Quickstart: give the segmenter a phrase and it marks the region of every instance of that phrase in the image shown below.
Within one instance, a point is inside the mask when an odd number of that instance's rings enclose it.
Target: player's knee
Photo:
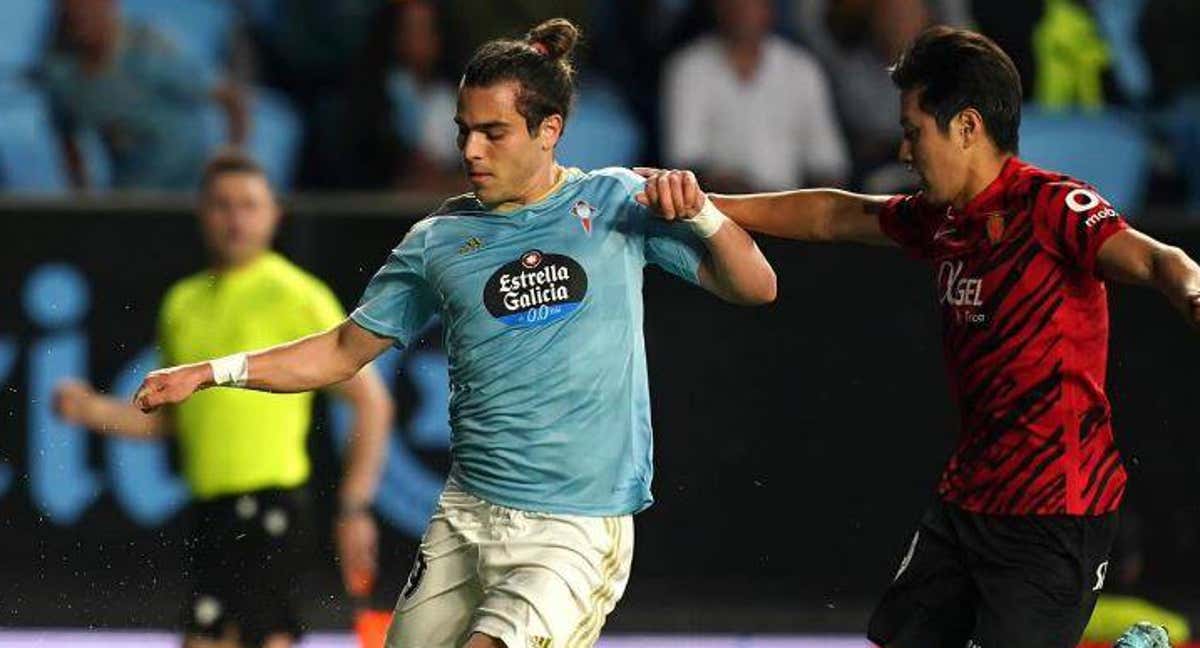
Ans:
[[[466,644],[462,648],[506,648],[506,644],[500,639],[478,632],[476,632],[471,635]]]

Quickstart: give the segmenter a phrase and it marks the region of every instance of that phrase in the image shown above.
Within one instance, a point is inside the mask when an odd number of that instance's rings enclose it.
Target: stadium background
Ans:
[[[927,270],[892,251],[760,241],[779,274],[780,299],[766,309],[729,308],[652,270],[646,286],[647,334],[656,427],[656,506],[640,517],[632,586],[608,626],[608,636],[671,633],[684,645],[702,645],[696,635],[843,636],[854,646],[874,598],[890,578],[950,448],[956,423],[942,372],[934,296]],[[64,376],[86,376],[102,389],[131,390],[153,361],[153,321],[165,287],[203,264],[187,191],[124,176],[112,131],[73,122],[42,70],[63,47],[58,4],[49,0],[5,0],[0,6],[0,295],[0,451],[0,645],[89,639],[111,646],[161,640],[159,634],[111,635],[172,629],[187,580],[182,570],[185,490],[176,474],[171,442],[137,443],[96,437],[57,421],[50,412],[50,390]],[[924,20],[956,18],[992,34],[1016,54],[1031,91],[1022,144],[1026,157],[1092,180],[1140,227],[1200,255],[1197,165],[1200,137],[1196,71],[1182,77],[1163,58],[1200,59],[1178,30],[1197,27],[1194,3],[1169,1],[1019,2],[915,2],[873,0],[814,2],[774,2],[776,32],[799,47],[808,47],[803,18],[858,15],[860,28],[903,8]],[[452,168],[429,169],[419,136],[383,130],[378,138],[400,142],[374,180],[344,172],[363,163],[325,146],[342,122],[322,107],[341,98],[352,115],[362,108],[339,77],[354,77],[378,1],[126,0],[117,4],[126,24],[147,25],[210,73],[237,79],[249,132],[239,142],[261,158],[289,197],[278,248],[323,279],[349,307],[390,248],[451,187]],[[1133,480],[1109,590],[1147,598],[1200,622],[1200,441],[1193,369],[1200,361],[1196,337],[1157,295],[1121,287],[1113,289],[1110,383],[1117,434]],[[514,33],[546,16],[572,15],[591,36],[583,57],[580,103],[562,152],[565,161],[583,166],[672,162],[664,136],[664,60],[719,24],[708,2],[514,2],[435,2],[444,49],[436,69],[445,80],[480,38]],[[433,329],[422,345],[385,357],[400,410],[377,508],[384,533],[381,603],[396,597],[446,464],[444,357]],[[348,619],[327,536],[305,575],[317,641],[339,642]],[[1064,25],[1090,25],[1107,58],[1094,72],[1100,96],[1089,94],[1038,37]],[[310,441],[319,513],[331,513],[343,424],[326,403]],[[847,186],[883,190],[904,184],[846,127]],[[212,128],[208,151],[230,139],[224,108],[206,99],[197,121]],[[1040,75],[1068,89],[1056,94],[1033,82]],[[850,106],[838,104],[840,124],[853,122]],[[395,95],[383,104],[402,114],[404,100]],[[46,634],[53,628],[86,632],[82,637]],[[837,60],[822,61],[833,85]],[[337,11],[337,21],[320,23],[321,11]]]

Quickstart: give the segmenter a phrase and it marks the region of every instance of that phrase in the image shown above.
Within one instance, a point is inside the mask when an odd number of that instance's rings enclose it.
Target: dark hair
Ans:
[[[521,40],[499,39],[483,44],[474,54],[468,63],[462,79],[462,86],[484,87],[507,81],[516,81],[521,85],[517,100],[517,110],[525,118],[530,135],[534,134],[545,118],[558,113],[565,122],[570,112],[574,89],[575,73],[570,56],[581,35],[580,29],[567,19],[554,18],[537,25]]]
[[[969,107],[978,111],[993,142],[1002,152],[1017,153],[1018,145],[1022,91],[1018,72],[1009,56],[991,40],[976,32],[944,26],[934,26],[923,31],[889,70],[892,81],[901,91],[920,90],[920,108],[934,116],[939,127],[945,132],[954,116]]]
[[[203,170],[200,183],[200,190],[203,195],[217,178],[229,174],[241,173],[257,175],[266,178],[266,173],[259,163],[252,157],[239,149],[230,147],[219,150],[206,163]]]

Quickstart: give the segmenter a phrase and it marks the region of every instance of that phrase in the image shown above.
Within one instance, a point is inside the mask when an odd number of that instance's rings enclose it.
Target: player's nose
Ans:
[[[483,142],[484,136],[480,133],[468,133],[463,140],[462,153],[465,160],[477,160],[482,159],[484,147]]]

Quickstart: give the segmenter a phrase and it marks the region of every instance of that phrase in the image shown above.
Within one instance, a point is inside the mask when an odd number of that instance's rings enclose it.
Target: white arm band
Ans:
[[[248,382],[248,358],[246,353],[239,353],[210,361],[215,384],[219,386],[227,386],[242,387]]]
[[[710,238],[718,231],[728,218],[706,197],[705,202],[699,213],[690,219],[684,221],[691,227],[696,234],[705,239]]]

